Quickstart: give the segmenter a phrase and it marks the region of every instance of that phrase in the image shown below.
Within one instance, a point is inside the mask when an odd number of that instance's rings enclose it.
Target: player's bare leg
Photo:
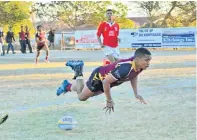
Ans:
[[[50,63],[48,59],[49,57],[49,50],[48,46],[45,46],[44,49],[46,52],[45,62],[48,63]]]
[[[37,65],[38,64],[38,60],[40,55],[40,50],[37,50],[35,63]]]
[[[72,68],[75,72],[76,77],[76,81],[71,84],[72,83],[70,83],[66,80],[64,80],[61,86],[61,87],[58,88],[57,92],[57,96],[58,96],[63,93],[65,93],[69,91],[75,91],[77,92],[78,98],[81,101],[86,101],[89,97],[93,96],[94,93],[93,92],[89,90],[89,88],[85,85],[84,80],[82,76],[83,74],[82,75],[83,64],[82,62],[78,63],[74,63],[78,61],[72,61],[72,65],[71,63]]]

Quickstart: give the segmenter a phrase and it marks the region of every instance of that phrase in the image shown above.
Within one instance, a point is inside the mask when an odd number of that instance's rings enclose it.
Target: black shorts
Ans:
[[[37,46],[37,51],[38,51],[42,50],[45,45],[40,45],[42,46]]]
[[[99,71],[100,67],[99,67],[95,69],[91,74],[87,82],[86,83],[87,87],[93,92],[95,93],[98,92],[104,92],[103,87],[102,81],[99,79]]]

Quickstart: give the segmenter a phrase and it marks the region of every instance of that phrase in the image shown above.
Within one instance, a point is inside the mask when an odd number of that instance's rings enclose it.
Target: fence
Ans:
[[[119,37],[121,41],[119,43],[119,48],[125,49],[141,47],[156,48],[195,48],[197,35],[196,37],[196,28],[141,28],[137,29],[121,29],[120,32]],[[64,32],[57,34],[55,34],[55,45],[56,45],[55,49],[62,49],[60,50],[69,49],[100,49],[100,46],[97,39],[96,30],[84,30],[82,31],[68,32]],[[32,44],[36,43],[35,42],[33,38],[32,40]]]

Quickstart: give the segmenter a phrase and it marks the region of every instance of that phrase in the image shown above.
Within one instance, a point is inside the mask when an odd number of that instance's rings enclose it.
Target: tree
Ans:
[[[183,26],[192,26],[196,25],[196,2],[192,1],[187,1],[189,2],[179,2],[177,6],[180,10],[180,11],[177,16],[178,17],[181,19],[181,22]]]
[[[140,1],[142,2],[138,1],[138,2],[134,2],[138,4],[139,8],[142,8],[144,11],[145,9],[145,11],[148,16],[149,21],[150,23],[148,25],[150,28],[154,26],[153,23],[156,18],[156,17],[158,13],[157,11],[160,9],[159,1],[146,1],[148,2],[144,1]],[[147,26],[146,24],[145,26]]]
[[[32,37],[35,31],[32,23],[30,18],[30,14],[31,10],[30,8],[32,4],[31,2],[16,2],[12,1],[12,2],[7,1],[5,2],[0,2],[0,25],[3,26],[4,30],[4,32],[7,32],[9,27],[11,26],[13,31],[15,34],[15,36],[18,36],[18,32],[20,31],[20,26],[23,25],[28,25],[28,26],[30,29],[30,34]]]
[[[183,27],[192,26],[194,27],[196,24],[196,3],[194,1],[182,2],[175,1],[170,3],[170,9],[161,21],[157,22],[160,24],[160,27],[180,27],[185,26]]]
[[[123,20],[126,16],[128,11],[127,6],[126,6],[121,3],[116,3],[112,4],[112,2],[108,1],[53,1],[55,2],[43,3],[37,3],[34,5],[34,9],[39,17],[43,19],[46,18],[47,20],[56,21],[62,21],[75,31],[80,25],[87,24],[98,25],[100,22],[105,20],[105,13],[107,9],[108,6],[113,5],[115,12],[116,17],[117,19],[122,18]]]
[[[132,28],[136,28],[136,26],[134,22],[132,20],[124,18],[125,19],[119,18],[117,19],[116,20],[116,21],[119,25],[121,29],[127,29]]]
[[[4,25],[8,24],[12,26],[14,23],[19,22],[23,20],[28,18],[29,16],[29,6],[32,4],[29,2],[17,2],[11,1],[13,2],[8,1],[2,2],[4,1],[0,2],[0,24],[2,25]]]
[[[137,2],[137,3],[141,9],[143,9],[147,14],[150,20],[151,19],[153,20],[151,21],[144,26],[146,27],[153,27],[151,23],[155,23],[153,25],[157,27],[171,27],[190,26],[194,26],[196,23],[196,2],[192,1],[172,1],[164,2],[160,1],[162,2],[157,2],[157,5],[156,2]],[[154,16],[149,13],[155,13],[155,15]]]

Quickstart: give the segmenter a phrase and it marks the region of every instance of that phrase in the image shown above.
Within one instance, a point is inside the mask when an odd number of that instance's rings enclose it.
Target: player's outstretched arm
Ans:
[[[147,104],[143,98],[142,96],[138,95],[137,86],[138,76],[134,77],[134,78],[130,80],[131,86],[132,86],[135,97],[142,103],[145,104]]]
[[[110,84],[118,80],[111,74],[109,74],[103,81],[103,86],[104,92],[106,96],[107,101],[106,106],[104,109],[106,109],[106,112],[109,111],[109,114],[112,110],[114,113],[114,103],[111,96]]]

